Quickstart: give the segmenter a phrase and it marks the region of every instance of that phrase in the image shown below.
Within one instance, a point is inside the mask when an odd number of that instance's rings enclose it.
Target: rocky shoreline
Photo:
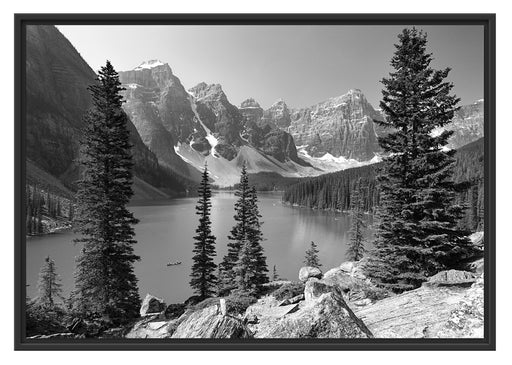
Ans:
[[[304,288],[301,294],[291,293],[286,298],[277,299],[274,291],[260,298],[239,315],[226,312],[226,299],[217,297],[208,307],[196,311],[187,309],[177,317],[167,317],[164,302],[148,294],[141,309],[142,318],[125,333],[125,338],[345,338],[483,338],[483,267],[480,263],[474,272],[457,270],[443,271],[434,276],[420,288],[397,295],[379,290],[362,274],[362,262],[347,262],[322,274],[317,268],[303,267],[298,276]],[[294,283],[282,281],[267,284],[281,289]]]
[[[376,287],[364,274],[365,258],[357,262],[346,262],[324,273],[319,268],[307,267],[301,268],[296,282],[282,280],[265,284],[266,293],[258,299],[242,298],[231,296],[223,298],[210,298],[198,303],[189,300],[184,303],[168,305],[160,298],[147,294],[140,309],[140,318],[132,324],[119,328],[108,329],[93,336],[97,338],[133,338],[137,339],[170,338],[377,338],[483,338],[484,310],[484,270],[483,257],[466,264],[466,270],[444,270],[433,276],[419,288],[399,294],[395,294]],[[84,338],[91,335],[87,332],[87,324],[75,324],[70,332],[34,336],[29,339],[68,338]],[[483,232],[471,235],[472,242],[482,249],[484,242]]]

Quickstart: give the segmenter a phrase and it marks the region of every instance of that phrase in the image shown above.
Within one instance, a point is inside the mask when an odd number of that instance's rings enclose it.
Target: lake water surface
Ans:
[[[134,250],[142,258],[135,266],[135,271],[138,278],[141,297],[148,293],[161,297],[169,304],[183,301],[193,294],[189,286],[189,277],[192,261],[193,238],[198,221],[195,211],[197,197],[170,200],[165,202],[129,207],[140,221],[135,227],[137,243]],[[297,281],[298,271],[303,264],[304,254],[311,241],[316,241],[320,251],[319,257],[324,269],[329,269],[343,263],[350,221],[346,214],[326,212],[308,209],[290,207],[281,204],[281,195],[277,193],[259,193],[259,207],[262,215],[264,239],[263,244],[270,273],[275,264],[280,277]],[[73,289],[74,282],[75,256],[80,252],[80,246],[72,244],[74,234],[68,231],[44,236],[27,238],[26,256],[27,294],[31,298],[37,295],[37,287],[38,273],[45,257],[49,255],[54,259],[62,283],[65,296]],[[221,261],[227,250],[227,237],[234,223],[234,194],[229,192],[217,192],[212,196],[212,214],[213,232],[217,239],[217,264]],[[181,261],[182,265],[170,267],[165,266],[168,261]]]

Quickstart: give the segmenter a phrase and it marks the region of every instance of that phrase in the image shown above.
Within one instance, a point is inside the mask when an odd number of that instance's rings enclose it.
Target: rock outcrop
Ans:
[[[453,149],[457,149],[484,136],[484,100],[479,100],[472,104],[463,106],[457,111],[453,120],[446,128],[446,129],[454,132],[452,136],[450,137],[448,146]]]
[[[156,314],[160,313],[166,309],[166,305],[164,301],[161,299],[154,296],[150,294],[147,294],[142,303],[140,310],[140,315],[143,316]]]
[[[188,166],[175,152],[173,146],[179,142],[186,142],[191,135],[200,128],[198,122],[194,120],[195,116],[189,101],[190,96],[185,89],[178,78],[174,75],[168,64],[154,62],[145,67],[138,67],[133,70],[119,72],[119,76],[125,90],[123,94],[126,100],[123,107],[133,122],[145,144],[157,155],[160,162],[183,176],[192,176]],[[206,135],[202,130],[202,138]]]
[[[460,286],[462,287],[467,286],[471,286],[476,280],[475,275],[471,272],[459,270],[445,270],[436,274],[429,278],[427,282],[424,283],[424,285],[429,286]]]
[[[427,338],[450,337],[454,338],[473,337],[483,337],[483,277],[480,277],[469,289],[465,286],[431,286],[425,285],[420,288],[377,301],[370,305],[354,309],[355,314],[363,321],[377,338]]]
[[[293,110],[290,114],[290,123],[286,130],[291,133],[297,146],[306,146],[305,150],[313,157],[322,157],[327,154],[337,157],[341,156],[347,159],[354,159],[360,161],[367,161],[372,159],[380,150],[377,139],[379,130],[374,121],[383,118],[370,104],[360,90],[352,89],[346,94],[332,98],[308,108]]]
[[[303,301],[297,304],[280,307],[277,301],[271,297],[262,298],[254,305],[248,308],[246,314],[248,321],[248,326],[254,334],[254,338],[372,338],[372,334],[361,320],[357,318],[344,300],[340,292],[334,288],[332,290],[310,300]],[[313,278],[309,280],[319,280]]]
[[[310,278],[318,278],[318,279],[322,278],[322,272],[319,268],[315,267],[305,266],[307,267],[302,267],[299,271],[299,279],[301,282],[305,282]]]
[[[237,147],[241,146],[243,141],[240,136],[243,127],[242,120],[242,116],[237,108],[230,103],[220,84],[207,84],[203,82],[188,90],[193,94],[195,101],[198,115],[202,122],[215,134],[218,139],[218,143],[215,147],[218,153],[228,160],[235,158],[238,152]]]
[[[290,111],[286,104],[283,100],[279,100],[270,107],[270,108],[264,111],[263,116],[263,122],[269,124],[267,123],[271,123],[283,129],[287,129],[291,124]]]
[[[267,110],[265,113],[258,103],[254,99],[250,98],[241,103],[239,110],[243,117],[243,130],[242,135],[245,140],[268,155],[273,157],[280,162],[292,161],[302,166],[309,166],[309,164],[302,160],[298,155],[294,140],[291,134],[280,128],[279,119],[268,118]]]
[[[177,318],[166,320],[164,312],[156,315],[148,315],[133,325],[131,329],[126,335],[127,338],[250,338],[252,334],[241,319],[222,312],[220,304],[215,304],[196,311],[187,311]]]
[[[441,272],[433,276],[429,282],[417,289],[400,294],[380,293],[362,273],[363,261],[348,262],[328,271],[322,276],[308,268],[303,293],[281,297],[282,292],[277,289],[248,306],[243,314],[230,314],[224,299],[210,299],[201,305],[190,306],[186,311],[182,305],[174,305],[171,316],[166,315],[167,310],[147,315],[135,324],[125,336],[131,338],[374,338],[483,338],[483,276],[470,272],[451,270]],[[144,305],[153,303],[155,312],[165,306],[153,297],[147,296]],[[294,284],[285,281],[284,286]]]
[[[249,338],[252,336],[241,319],[227,315],[223,315],[220,310],[220,306],[215,305],[193,313],[179,324],[170,338],[216,338],[220,339]]]
[[[324,281],[311,276],[307,281],[305,286],[304,293],[304,297],[306,302],[310,302],[318,299],[321,295],[332,292],[334,290],[334,286],[328,284]]]

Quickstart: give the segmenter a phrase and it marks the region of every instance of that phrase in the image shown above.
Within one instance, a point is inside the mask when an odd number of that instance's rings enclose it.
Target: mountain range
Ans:
[[[95,82],[96,74],[83,59],[74,47],[54,26],[40,25],[27,25],[26,30],[26,149],[27,167],[27,178],[37,174],[32,167],[41,169],[62,181],[67,187],[74,188],[74,184],[79,176],[79,168],[77,163],[84,113],[93,104],[87,87]],[[135,176],[134,183],[135,199],[162,198],[185,193],[187,182],[172,170],[166,168],[160,164],[157,157],[142,140],[136,127],[129,121],[130,138],[135,164]],[[54,186],[48,181],[40,184]]]
[[[298,177],[313,176],[379,161],[381,152],[377,137],[385,132],[373,121],[384,118],[366,99],[361,90],[353,89],[344,94],[305,108],[291,108],[281,99],[265,110],[254,98],[248,98],[238,106],[233,105],[220,84],[201,83],[187,90],[168,64],[157,60],[144,61],[134,69],[118,72],[124,88],[124,109],[130,120],[131,141],[134,147],[136,180],[135,189],[140,196],[168,196],[181,193],[198,181],[200,172],[206,163],[214,183],[220,187],[234,185],[238,180],[241,166],[245,163],[250,174],[271,173],[286,177]],[[78,176],[77,159],[83,113],[90,107],[91,102],[87,86],[93,83],[96,75],[68,40],[54,26],[27,26],[27,157],[34,165],[59,179],[70,188]],[[449,147],[457,148],[483,136],[483,100],[474,104],[462,107],[451,125],[446,127],[454,131]]]

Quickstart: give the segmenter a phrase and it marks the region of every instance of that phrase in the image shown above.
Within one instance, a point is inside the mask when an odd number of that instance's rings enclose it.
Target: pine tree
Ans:
[[[198,190],[199,198],[196,208],[196,214],[199,215],[199,225],[196,231],[197,235],[193,237],[195,241],[193,263],[190,283],[191,287],[195,289],[197,295],[202,299],[207,298],[214,294],[217,278],[214,273],[217,265],[213,262],[213,257],[216,256],[215,247],[215,241],[216,237],[212,234],[211,229],[210,213],[211,205],[211,190],[209,184],[207,166],[205,165],[200,186]]]
[[[134,263],[140,259],[134,252],[133,246],[135,242],[133,225],[139,222],[126,207],[132,195],[133,165],[127,118],[121,107],[123,101],[120,93],[123,89],[120,85],[118,74],[108,60],[105,66],[100,69],[96,84],[89,87],[94,105],[85,116],[85,128],[83,135],[80,163],[83,174],[78,184],[77,201],[77,213],[75,219],[75,227],[80,236],[75,242],[83,244],[81,255],[77,258],[75,303],[76,309],[91,317],[109,320],[116,324],[125,322],[137,316],[140,303],[136,277],[134,273]]]
[[[352,206],[351,207],[351,228],[349,231],[349,237],[350,237],[346,253],[346,259],[350,261],[359,261],[364,256],[365,250],[365,246],[364,229],[366,228],[366,224],[364,220],[363,196],[366,194],[363,188],[361,179],[358,179],[357,188],[353,191],[351,199]]]
[[[318,255],[319,251],[316,244],[312,241],[311,242],[310,248],[306,251],[305,256],[304,265],[312,267],[321,268],[322,265],[320,264]]]
[[[253,295],[257,293],[258,289],[257,284],[258,278],[258,274],[256,270],[257,265],[255,255],[254,248],[251,242],[246,239],[242,239],[237,261],[233,267],[234,279],[236,286],[236,292],[241,295]]]
[[[227,255],[226,253],[221,264],[223,284],[223,289],[228,290],[234,287],[235,274],[232,270],[239,260],[239,253],[242,246],[246,240],[250,223],[250,190],[247,172],[245,162],[242,167],[240,181],[235,192],[235,196],[238,198],[235,204],[235,213],[234,218],[236,223],[230,232]]]
[[[47,256],[39,274],[38,289],[38,296],[36,302],[41,306],[47,308],[53,308],[56,304],[56,300],[63,300],[62,293],[62,285],[58,276],[56,272],[55,262],[48,256]]]
[[[439,134],[432,133],[435,129],[443,127],[451,121],[457,108],[458,98],[449,94],[454,84],[445,81],[450,69],[436,70],[431,68],[432,55],[426,52],[427,40],[426,34],[414,28],[402,30],[391,64],[394,70],[389,77],[383,79],[383,101],[379,104],[386,116],[385,120],[377,123],[389,129],[389,134],[379,138],[379,144],[388,155],[385,159],[383,172],[379,177],[381,192],[380,218],[374,249],[367,269],[370,276],[382,286],[398,291],[416,288],[430,276],[441,270],[454,267],[458,256],[463,255],[471,250],[466,233],[457,228],[456,223],[462,217],[463,207],[454,204],[454,185],[452,178],[455,151],[447,151],[443,148],[453,132],[445,130]]]
[[[257,292],[261,290],[263,284],[268,282],[268,270],[262,246],[263,236],[261,229],[262,222],[257,203],[258,201],[255,187],[250,187],[245,162],[242,168],[240,182],[235,193],[238,199],[235,205],[235,214],[234,218],[236,223],[230,233],[228,247],[228,253],[224,258],[222,264],[222,278],[224,290],[229,290],[236,287],[240,290]],[[241,251],[243,247],[244,255],[250,255],[250,259],[242,256]]]
[[[257,291],[261,290],[263,284],[268,283],[268,269],[264,252],[261,242],[263,241],[263,234],[261,230],[262,223],[260,220],[261,216],[259,212],[256,188],[254,186],[250,188],[249,197],[249,227],[247,233],[247,239],[250,243],[252,247],[252,253],[254,261],[254,267],[253,269],[255,273],[254,282]]]

